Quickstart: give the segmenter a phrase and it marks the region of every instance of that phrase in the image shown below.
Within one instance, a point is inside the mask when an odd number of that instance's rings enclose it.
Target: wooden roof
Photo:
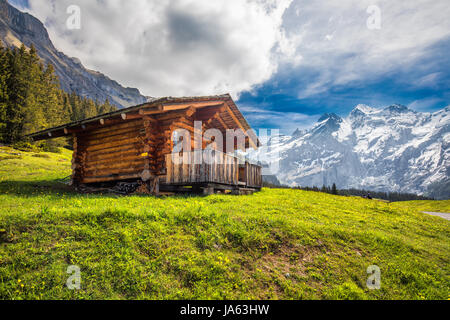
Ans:
[[[70,123],[41,131],[27,135],[35,141],[67,136],[74,133],[87,131],[102,126],[113,126],[124,121],[128,120],[152,117],[151,118],[158,121],[165,121],[175,116],[179,113],[195,113],[196,120],[203,121],[207,128],[217,128],[224,131],[228,129],[240,129],[248,133],[249,143],[255,149],[259,146],[259,142],[255,134],[229,94],[224,95],[196,97],[169,97],[161,98],[139,105],[119,110],[87,119]]]

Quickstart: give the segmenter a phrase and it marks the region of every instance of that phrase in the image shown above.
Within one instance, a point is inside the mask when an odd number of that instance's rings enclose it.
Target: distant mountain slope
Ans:
[[[81,96],[99,100],[103,102],[108,98],[110,102],[120,107],[124,107],[141,104],[148,99],[140,94],[139,90],[134,88],[124,88],[118,83],[99,72],[94,71],[84,68],[80,61],[75,58],[70,58],[55,48],[50,39],[47,31],[43,24],[36,18],[26,13],[21,12],[12,6],[5,0],[0,0],[0,40],[6,45],[19,47],[22,43],[29,47],[32,43],[36,48],[41,58],[47,63],[51,63],[55,68],[56,72],[60,79],[62,89],[68,92],[74,91]]]
[[[298,130],[291,136],[282,136],[272,153],[279,153],[281,159],[278,177],[281,183],[289,185],[314,186],[330,185],[336,183],[339,188],[363,188],[378,191],[393,191],[426,194],[440,198],[450,198],[450,106],[435,113],[418,113],[400,105],[394,105],[384,109],[375,109],[365,105],[358,105],[345,119],[333,114],[325,114],[312,129],[305,131]]]

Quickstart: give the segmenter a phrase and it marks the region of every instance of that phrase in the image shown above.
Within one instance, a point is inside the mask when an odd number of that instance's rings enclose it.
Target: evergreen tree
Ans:
[[[4,136],[6,124],[6,111],[8,100],[8,93],[7,80],[9,76],[9,67],[8,60],[7,51],[2,45],[0,40],[0,141],[4,140]]]
[[[4,132],[3,137],[5,142],[12,143],[19,141],[23,138],[23,129],[25,121],[26,105],[28,90],[28,84],[24,59],[26,52],[25,46],[23,44],[20,49],[15,49],[8,52],[9,75],[7,79],[8,95],[8,100],[6,104]]]
[[[8,49],[3,47],[0,42],[0,141],[6,143],[14,143],[22,141],[27,134],[47,128],[57,126],[69,122],[81,120],[92,117],[102,113],[108,113],[117,109],[107,100],[102,104],[87,98],[82,98],[73,92],[68,94],[60,89],[59,81],[52,65],[43,65],[34,46],[28,49],[23,45],[18,49]],[[66,144],[65,139],[59,141],[47,143],[55,145]]]
[[[42,93],[40,96],[42,100],[42,104],[44,112],[47,116],[46,118],[47,126],[45,127],[50,127],[59,125],[65,123],[70,122],[70,115],[67,109],[65,109],[63,103],[64,103],[63,94],[59,87],[59,83],[58,79],[55,74],[53,66],[50,63],[42,75]]]
[[[106,99],[105,103],[99,107],[98,114],[104,114],[112,112],[117,110],[117,108],[115,106],[111,105],[109,99]]]
[[[51,104],[46,100],[51,98],[48,91],[48,84],[44,82],[43,71],[44,67],[39,58],[33,44],[28,53],[25,53],[22,58],[23,60],[23,70],[27,76],[26,79],[26,90],[23,107],[24,117],[23,131],[21,132],[21,136],[41,130],[52,124],[48,121],[53,115],[52,113],[48,113],[47,109]]]
[[[334,195],[338,195],[338,192],[337,187],[335,183],[333,183],[331,193]]]

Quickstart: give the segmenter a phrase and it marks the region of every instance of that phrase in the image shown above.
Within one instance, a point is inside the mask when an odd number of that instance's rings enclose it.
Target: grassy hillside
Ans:
[[[437,201],[414,201],[398,202],[392,205],[395,207],[402,208],[406,208],[413,209],[420,212],[437,212],[450,213],[450,201],[448,200],[441,200]]]
[[[0,148],[0,299],[291,299],[449,299],[450,223],[443,219],[422,214],[413,208],[356,198],[293,190],[266,190],[251,196],[225,196],[156,198],[147,196],[79,195],[57,181],[70,174],[70,153],[65,151],[61,154],[33,154]],[[82,287],[80,291],[70,291],[65,286],[69,264],[81,267]],[[366,268],[377,264],[381,269],[381,289],[371,291],[366,288]]]

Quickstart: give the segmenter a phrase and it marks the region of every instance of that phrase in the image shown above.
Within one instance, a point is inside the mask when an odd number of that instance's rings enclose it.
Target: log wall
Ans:
[[[75,152],[74,161],[75,171],[73,176],[74,180],[83,183],[90,183],[129,179],[140,178],[142,174],[150,165],[147,154],[150,155],[152,150],[149,146],[149,142],[152,138],[147,133],[145,129],[143,120],[133,120],[112,126],[102,127],[83,133],[77,134],[74,146]]]
[[[177,160],[172,154],[173,147],[172,136],[173,131],[177,129],[186,129],[191,134],[191,147],[195,149],[194,140],[195,134],[194,121],[210,119],[203,122],[202,133],[209,128],[221,127],[224,138],[224,147],[226,147],[225,130],[232,124],[225,124],[232,120],[228,115],[218,115],[226,107],[218,106],[206,110],[199,115],[194,107],[175,110],[156,115],[146,115],[144,111],[137,117],[124,117],[109,124],[104,121],[99,123],[96,127],[74,133],[74,145],[72,182],[75,184],[114,181],[132,179],[139,179],[145,182],[153,181],[156,185],[160,180],[167,184],[177,184],[212,183],[241,186],[243,179],[248,187],[258,188],[262,187],[261,167],[249,164],[239,165],[239,159],[226,153],[214,150],[210,152],[200,164],[195,163],[194,159],[196,152],[185,152],[182,156],[184,161]],[[202,149],[208,145],[213,148],[214,142],[202,140]]]

